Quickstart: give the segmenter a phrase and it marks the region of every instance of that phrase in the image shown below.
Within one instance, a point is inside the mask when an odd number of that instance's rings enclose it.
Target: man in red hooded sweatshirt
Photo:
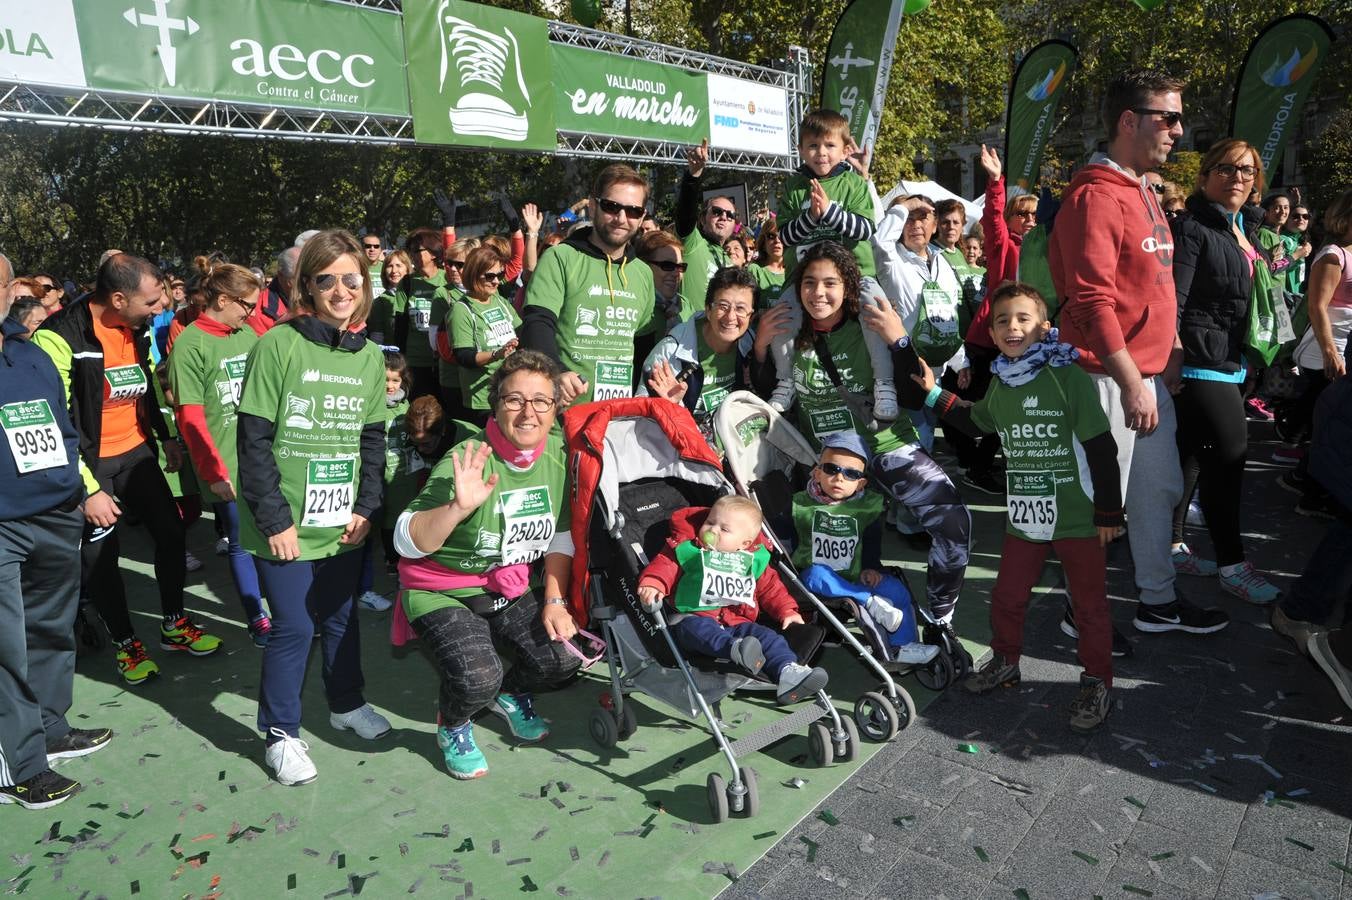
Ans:
[[[1049,264],[1061,305],[1061,339],[1081,349],[1080,363],[1094,380],[1117,446],[1139,602],[1133,625],[1144,633],[1179,631],[1206,635],[1221,630],[1230,622],[1225,612],[1188,605],[1176,592],[1170,540],[1170,517],[1183,492],[1172,394],[1179,388],[1182,353],[1177,331],[1177,304],[1172,270],[1173,244],[1169,223],[1144,173],[1162,164],[1183,133],[1182,82],[1152,70],[1132,70],[1115,77],[1106,90],[1103,107],[1109,147],[1075,175],[1065,195],[1049,244]],[[1075,625],[1068,609],[1061,629],[1073,635]]]

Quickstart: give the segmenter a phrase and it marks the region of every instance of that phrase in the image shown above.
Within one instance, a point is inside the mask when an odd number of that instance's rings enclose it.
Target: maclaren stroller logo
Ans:
[[[511,29],[504,26],[499,34],[447,13],[451,0],[443,0],[438,8],[437,20],[441,27],[440,91],[457,96],[448,112],[451,128],[455,134],[493,137],[508,141],[526,141],[529,129],[528,111],[532,103],[521,66],[519,44]]]
[[[135,7],[128,8],[123,14],[123,18],[134,27],[146,27],[158,30],[158,41],[156,52],[159,58],[169,86],[176,86],[177,72],[177,50],[173,43],[174,32],[181,32],[191,37],[200,29],[198,23],[189,16],[173,17],[169,15],[169,5],[174,0],[150,0],[155,10],[151,13],[140,11]]]

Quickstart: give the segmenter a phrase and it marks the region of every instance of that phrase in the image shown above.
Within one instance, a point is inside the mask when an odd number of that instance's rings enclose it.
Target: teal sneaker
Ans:
[[[1219,580],[1223,591],[1255,605],[1271,605],[1281,596],[1280,590],[1260,575],[1248,561],[1243,561],[1235,570],[1228,574],[1221,572]]]
[[[523,742],[537,742],[549,736],[549,723],[535,713],[533,706],[533,697],[529,694],[514,694],[502,693],[497,696],[490,710],[505,720],[514,736]]]
[[[458,780],[469,780],[485,776],[489,772],[486,759],[475,743],[471,724],[467,723],[459,728],[450,729],[440,725],[437,730],[437,742],[443,752],[446,765],[451,775]]]

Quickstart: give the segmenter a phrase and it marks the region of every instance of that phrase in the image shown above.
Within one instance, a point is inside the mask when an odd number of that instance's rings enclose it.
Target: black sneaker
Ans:
[[[1112,639],[1112,649],[1111,654],[1115,659],[1133,656],[1134,650],[1126,637],[1115,626],[1110,624]],[[1064,610],[1064,614],[1060,624],[1060,630],[1070,638],[1078,640],[1079,635],[1075,625],[1072,606],[1068,602]]]
[[[106,747],[114,734],[112,730],[107,728],[91,729],[76,729],[72,728],[66,735],[47,744],[47,756],[49,763],[59,759],[77,758],[91,754]]]
[[[81,789],[79,783],[49,769],[46,769],[26,781],[16,785],[0,786],[0,804],[16,803],[27,809],[46,809],[64,802]]]
[[[1306,493],[1309,480],[1308,476],[1303,477],[1299,476],[1295,470],[1282,473],[1276,480],[1276,483],[1279,487],[1303,497]]]
[[[1182,631],[1194,634],[1211,634],[1226,628],[1230,622],[1228,614],[1216,608],[1203,609],[1179,599],[1169,604],[1152,606],[1139,602],[1133,624],[1138,631],[1148,633],[1161,633],[1171,631]]]
[[[1006,485],[1004,480],[991,471],[969,471],[961,479],[963,484],[990,495],[1001,495],[1005,493]]]
[[[1315,497],[1305,496],[1295,504],[1295,512],[1303,516],[1329,520],[1336,518],[1336,509],[1328,497],[1323,495]]]

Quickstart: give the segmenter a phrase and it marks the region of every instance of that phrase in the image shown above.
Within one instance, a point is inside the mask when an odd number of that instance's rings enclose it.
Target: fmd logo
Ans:
[[[174,0],[150,0],[154,7],[154,13],[139,12],[135,7],[127,9],[122,17],[134,27],[148,27],[158,30],[158,42],[156,49],[169,86],[176,86],[176,57],[177,51],[173,44],[173,32],[182,32],[189,36],[194,35],[199,29],[198,23],[190,17],[175,18],[169,15],[169,5]]]
[[[1277,87],[1289,86],[1300,80],[1314,65],[1318,55],[1318,46],[1312,46],[1303,56],[1298,49],[1293,49],[1289,57],[1283,62],[1280,57],[1261,75],[1261,80],[1270,86]]]

